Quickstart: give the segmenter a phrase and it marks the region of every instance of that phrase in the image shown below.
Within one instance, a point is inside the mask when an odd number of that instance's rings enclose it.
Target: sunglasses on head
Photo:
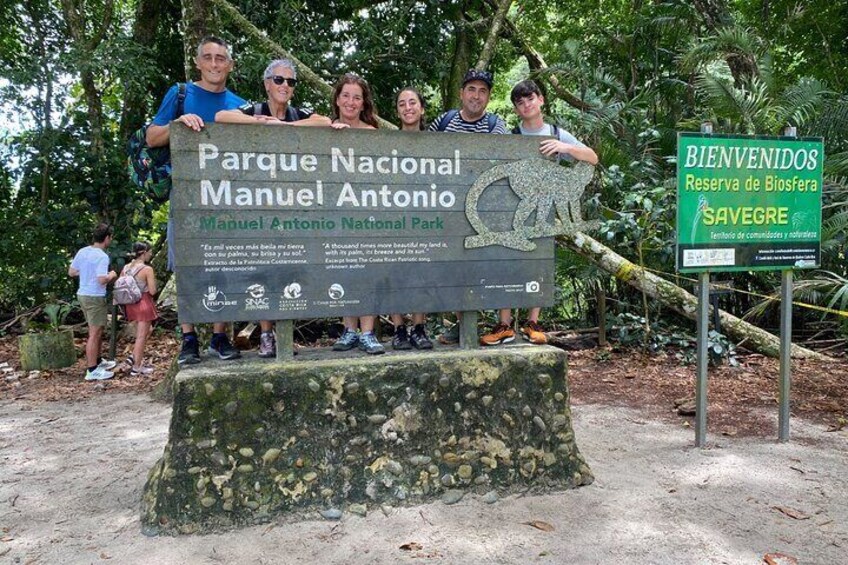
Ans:
[[[269,77],[272,80],[274,84],[278,85],[282,85],[284,83],[291,87],[295,87],[298,81],[294,78],[290,78],[277,75]]]

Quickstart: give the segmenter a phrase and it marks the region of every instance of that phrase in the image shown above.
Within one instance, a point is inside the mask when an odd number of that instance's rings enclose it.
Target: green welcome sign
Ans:
[[[823,142],[822,138],[797,138],[754,136],[733,136],[678,133],[678,149],[677,268],[679,272],[771,270],[819,267],[820,260]]]

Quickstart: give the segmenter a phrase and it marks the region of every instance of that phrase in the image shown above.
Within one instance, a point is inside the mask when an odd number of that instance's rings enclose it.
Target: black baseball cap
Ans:
[[[468,83],[472,81],[478,80],[483,82],[491,89],[493,85],[493,74],[487,71],[474,69],[470,69],[464,76],[462,86],[463,87]]]

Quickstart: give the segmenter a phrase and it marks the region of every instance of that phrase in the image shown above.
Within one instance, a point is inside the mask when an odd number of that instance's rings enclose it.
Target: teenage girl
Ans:
[[[141,299],[137,303],[125,305],[126,320],[136,323],[136,336],[132,354],[127,360],[133,376],[148,375],[154,371],[152,367],[143,365],[144,344],[152,332],[152,324],[159,316],[153,299],[157,289],[153,268],[147,264],[152,259],[152,252],[150,244],[140,240],[133,245],[131,256],[133,260],[124,266],[122,274],[131,274],[135,279],[142,293]]]

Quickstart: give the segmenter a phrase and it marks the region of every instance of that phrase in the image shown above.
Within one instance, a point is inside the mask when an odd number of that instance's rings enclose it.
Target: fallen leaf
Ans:
[[[805,520],[811,517],[797,510],[788,507],[780,506],[774,506],[772,508],[792,518],[799,520]]]
[[[549,532],[554,531],[555,527],[546,522],[537,520],[526,522],[521,523],[524,525],[528,525],[542,531]]]
[[[423,546],[416,542],[409,542],[401,545],[399,548],[405,551],[415,551],[422,550]]]
[[[781,553],[769,553],[764,555],[763,562],[768,565],[797,565],[798,563],[797,559],[791,556]]]

